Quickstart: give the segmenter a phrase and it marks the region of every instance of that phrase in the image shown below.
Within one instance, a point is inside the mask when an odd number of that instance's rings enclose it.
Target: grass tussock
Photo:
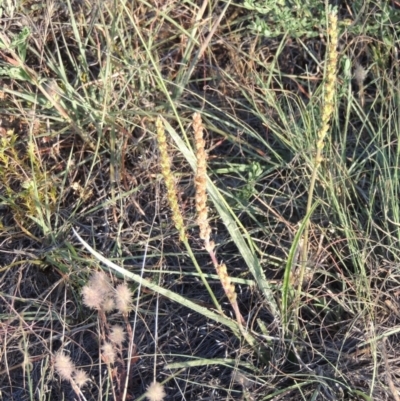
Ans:
[[[396,400],[400,399],[399,350],[400,147],[398,26],[400,12],[396,2],[343,2],[297,1],[193,2],[51,2],[43,4],[31,0],[0,3],[0,259],[0,398],[8,401],[109,400],[311,400]]]

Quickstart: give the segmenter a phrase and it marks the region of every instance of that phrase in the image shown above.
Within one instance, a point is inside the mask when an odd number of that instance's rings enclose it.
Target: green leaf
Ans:
[[[202,366],[219,365],[225,366],[231,368],[238,368],[238,366],[244,367],[255,372],[257,372],[255,368],[251,363],[245,362],[240,361],[238,365],[238,359],[220,358],[209,359],[197,358],[192,360],[188,360],[167,364],[163,369],[176,369],[196,367]]]
[[[8,67],[4,68],[0,68],[0,76],[6,76],[12,79],[19,80],[28,81],[31,79],[30,78],[26,73],[23,68],[19,67]]]
[[[290,278],[295,259],[295,255],[297,254],[300,240],[302,236],[304,230],[310,217],[314,211],[318,204],[316,201],[312,207],[301,223],[301,224],[295,236],[291,247],[289,253],[288,258],[285,269],[282,290],[282,310],[283,326],[286,330],[288,322],[290,321],[290,319],[288,311],[288,307],[290,295],[294,291],[291,291]]]
[[[24,27],[20,33],[16,36],[11,43],[11,48],[16,48],[19,56],[23,62],[25,62],[28,40],[30,33],[31,33],[29,28],[28,27]]]

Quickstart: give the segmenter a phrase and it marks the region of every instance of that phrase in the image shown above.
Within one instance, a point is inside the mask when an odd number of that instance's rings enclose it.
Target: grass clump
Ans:
[[[400,386],[396,376],[399,331],[398,296],[400,220],[399,207],[399,71],[396,47],[399,12],[395,3],[337,2],[335,11],[322,1],[293,2],[247,1],[242,4],[211,2],[90,2],[69,0],[65,3],[5,2],[0,7],[3,24],[0,30],[0,395],[7,400],[201,400],[396,400]]]

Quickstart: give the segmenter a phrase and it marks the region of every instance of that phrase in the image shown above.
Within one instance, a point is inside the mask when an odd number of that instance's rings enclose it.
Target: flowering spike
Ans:
[[[185,229],[183,218],[179,206],[176,190],[174,179],[171,170],[171,166],[170,159],[168,153],[166,137],[163,124],[161,119],[162,118],[158,117],[156,123],[157,138],[158,146],[160,153],[160,159],[161,171],[166,185],[168,202],[172,212],[172,218],[174,222],[175,226],[178,231],[180,235],[180,240],[183,241],[187,239]]]

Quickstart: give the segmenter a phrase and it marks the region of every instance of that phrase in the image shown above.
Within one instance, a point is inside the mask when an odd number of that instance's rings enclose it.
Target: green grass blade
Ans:
[[[318,205],[317,201],[312,207],[309,212],[305,217],[302,222],[295,236],[291,247],[289,253],[287,261],[285,268],[284,275],[282,290],[282,314],[283,326],[285,330],[287,330],[287,326],[290,319],[288,311],[289,300],[291,291],[290,279],[291,273],[295,259],[298,249],[300,240],[303,234],[305,228],[310,217]]]

